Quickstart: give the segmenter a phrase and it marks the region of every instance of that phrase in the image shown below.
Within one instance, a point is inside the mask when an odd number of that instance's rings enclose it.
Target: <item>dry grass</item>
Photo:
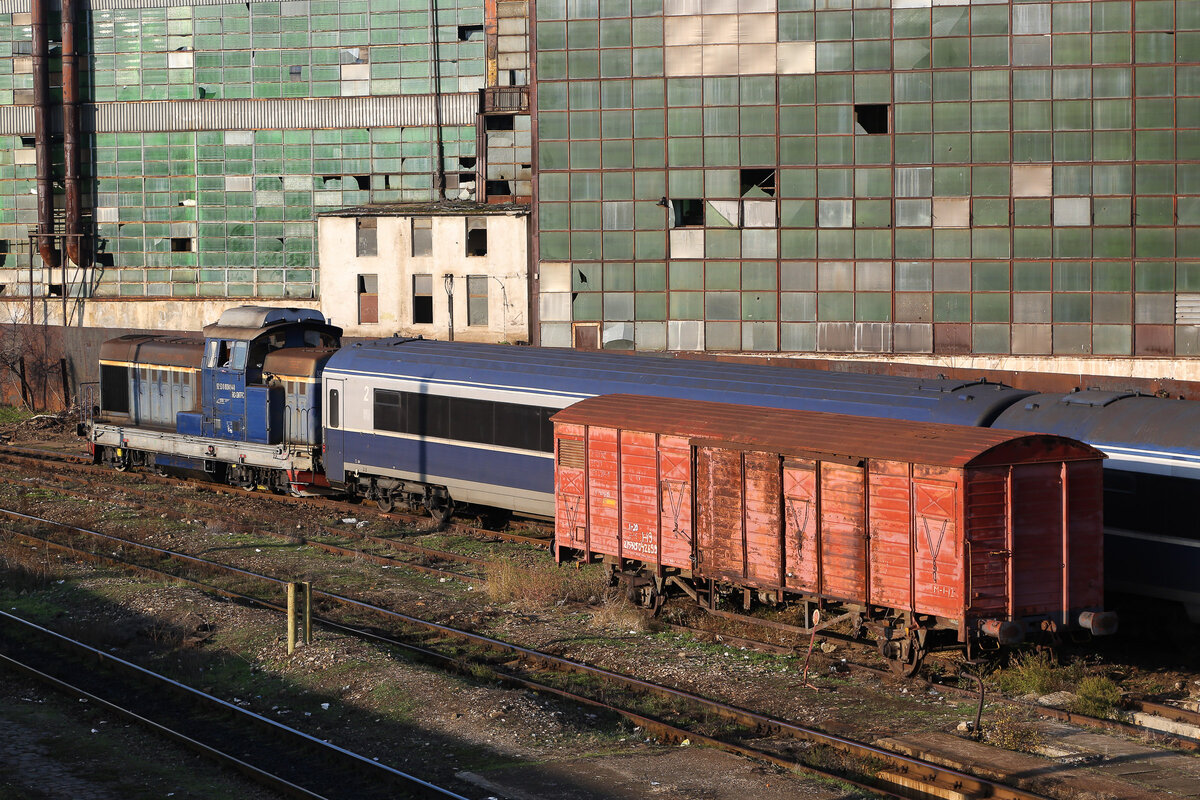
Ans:
[[[1026,720],[1024,714],[1019,708],[1003,703],[995,708],[989,718],[984,721],[982,731],[984,741],[996,747],[1019,752],[1034,753],[1044,744],[1044,738],[1040,731]]]
[[[619,591],[609,588],[595,606],[592,615],[592,620],[595,625],[605,629],[623,632],[639,632],[648,630],[649,626],[646,616]]]
[[[570,567],[544,564],[523,565],[504,560],[490,563],[487,570],[487,591],[490,598],[497,603],[515,602],[538,606],[554,605],[564,602],[585,602],[604,595],[607,587],[607,576],[599,569],[574,569]]]

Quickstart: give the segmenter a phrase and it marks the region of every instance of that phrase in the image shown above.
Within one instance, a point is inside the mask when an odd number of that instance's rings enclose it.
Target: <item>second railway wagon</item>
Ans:
[[[1087,445],[1061,436],[629,395],[606,395],[583,400],[555,414],[556,557],[606,561],[649,601],[673,586],[711,605],[723,590],[739,589],[772,602],[801,599],[852,617],[857,630],[872,630],[883,654],[902,670],[914,669],[928,649],[1016,642],[1035,632],[1055,634],[1075,628],[1101,635],[1115,630],[1115,615],[1103,612],[1102,453]]]

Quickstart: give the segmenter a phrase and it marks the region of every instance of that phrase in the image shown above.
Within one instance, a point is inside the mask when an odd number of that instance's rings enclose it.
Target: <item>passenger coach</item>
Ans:
[[[551,415],[581,399],[599,394],[626,393],[747,403],[753,405],[984,425],[1027,392],[985,382],[910,379],[739,364],[438,341],[398,337],[350,345],[332,356],[325,369],[325,464],[330,483],[375,501],[385,510],[399,504],[424,506],[443,519],[459,504],[473,504],[549,518],[554,513]]]

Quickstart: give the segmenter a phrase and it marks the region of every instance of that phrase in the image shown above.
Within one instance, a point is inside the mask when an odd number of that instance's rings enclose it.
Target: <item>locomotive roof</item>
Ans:
[[[632,395],[604,395],[585,399],[553,415],[553,423],[592,425],[729,443],[774,453],[837,458],[864,458],[917,463],[935,466],[960,467],[1048,461],[1103,459],[1103,453],[1088,445],[1065,437],[993,429],[758,407],[712,402],[669,399]]]
[[[461,343],[395,337],[345,346],[328,364],[330,374],[399,378],[458,385],[465,391],[507,390],[542,395],[564,405],[591,395],[621,393],[727,401],[754,405],[972,425],[987,425],[1004,408],[1031,393],[994,383],[944,379],[922,380],[890,376],[830,372],[819,370],[608,352],[582,352],[567,349]]]
[[[205,338],[220,338],[234,340],[247,340],[254,339],[268,329],[290,324],[302,324],[306,327],[334,331],[340,336],[341,329],[327,324],[322,312],[313,309],[292,307],[284,308],[254,306],[241,306],[227,309],[222,313],[217,322],[203,327]]]

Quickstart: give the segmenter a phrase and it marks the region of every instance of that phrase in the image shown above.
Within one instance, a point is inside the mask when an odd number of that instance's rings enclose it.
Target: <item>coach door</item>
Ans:
[[[344,380],[328,378],[324,382],[326,395],[324,399],[324,461],[328,481],[344,481],[344,443],[343,439],[344,413]]]

